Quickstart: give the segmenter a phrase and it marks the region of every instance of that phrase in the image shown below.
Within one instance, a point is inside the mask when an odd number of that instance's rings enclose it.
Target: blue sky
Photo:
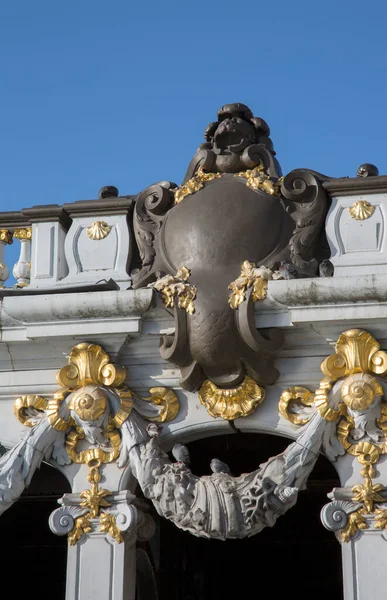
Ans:
[[[387,134],[386,29],[387,5],[381,1],[367,4],[353,0],[315,2],[300,0],[271,2],[199,1],[176,1],[84,0],[57,2],[50,0],[5,0],[0,7],[0,103],[1,133],[0,154],[1,174],[0,211],[14,210],[33,205],[96,198],[101,185],[116,185],[122,194],[135,193],[154,182],[165,178],[179,183],[208,123],[215,118],[218,107],[225,103],[242,101],[269,123],[277,155],[285,173],[297,167],[308,167],[332,176],[354,176],[361,162],[374,162],[382,173],[387,173]]]

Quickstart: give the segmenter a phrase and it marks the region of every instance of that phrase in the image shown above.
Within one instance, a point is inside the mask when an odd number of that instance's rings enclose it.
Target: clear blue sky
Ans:
[[[269,2],[202,1],[72,0],[61,2],[50,0],[3,0],[0,10],[1,164],[0,208],[3,212],[37,204],[70,202],[80,199],[96,198],[101,185],[116,185],[122,194],[136,193],[157,180],[168,179],[179,183],[208,123],[222,104],[241,100],[269,123],[278,157],[284,172],[303,166],[334,176],[354,175],[360,162],[374,162],[382,173],[387,173],[386,3],[345,0],[318,2],[300,0]]]

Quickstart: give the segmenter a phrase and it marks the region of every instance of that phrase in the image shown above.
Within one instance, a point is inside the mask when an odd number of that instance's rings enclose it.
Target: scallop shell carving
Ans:
[[[91,226],[87,228],[87,234],[90,239],[94,240],[98,240],[106,238],[109,234],[111,230],[111,226],[108,226],[106,222],[102,221],[95,221]]]
[[[376,207],[367,201],[359,200],[350,207],[348,209],[351,218],[358,220],[365,220],[372,216]]]
[[[199,398],[201,403],[206,407],[209,414],[214,418],[219,417],[229,420],[247,416],[253,413],[255,409],[264,399],[265,394],[264,389],[248,376],[246,376],[243,382],[236,388],[228,389],[219,388],[212,382],[208,380],[205,381],[199,391]]]

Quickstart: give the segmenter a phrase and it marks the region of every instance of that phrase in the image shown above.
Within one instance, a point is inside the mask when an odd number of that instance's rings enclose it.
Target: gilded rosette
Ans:
[[[256,408],[263,402],[265,393],[263,388],[247,375],[241,385],[235,388],[228,389],[226,388],[219,388],[210,380],[205,381],[199,391],[199,398],[201,403],[206,407],[209,414],[213,417],[220,417],[227,420],[233,420],[240,417],[245,417],[253,413]]]

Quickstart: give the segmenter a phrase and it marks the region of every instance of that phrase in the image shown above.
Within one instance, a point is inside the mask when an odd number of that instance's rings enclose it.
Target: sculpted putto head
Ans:
[[[204,134],[206,142],[200,146],[199,150],[210,150],[214,155],[214,170],[220,172],[228,172],[233,173],[242,169],[251,168],[257,165],[260,160],[254,158],[256,147],[260,146],[264,148],[273,156],[275,155],[272,142],[269,136],[270,132],[269,126],[262,118],[254,117],[252,111],[245,105],[241,103],[224,104],[219,110],[217,121],[210,123],[206,128]]]

